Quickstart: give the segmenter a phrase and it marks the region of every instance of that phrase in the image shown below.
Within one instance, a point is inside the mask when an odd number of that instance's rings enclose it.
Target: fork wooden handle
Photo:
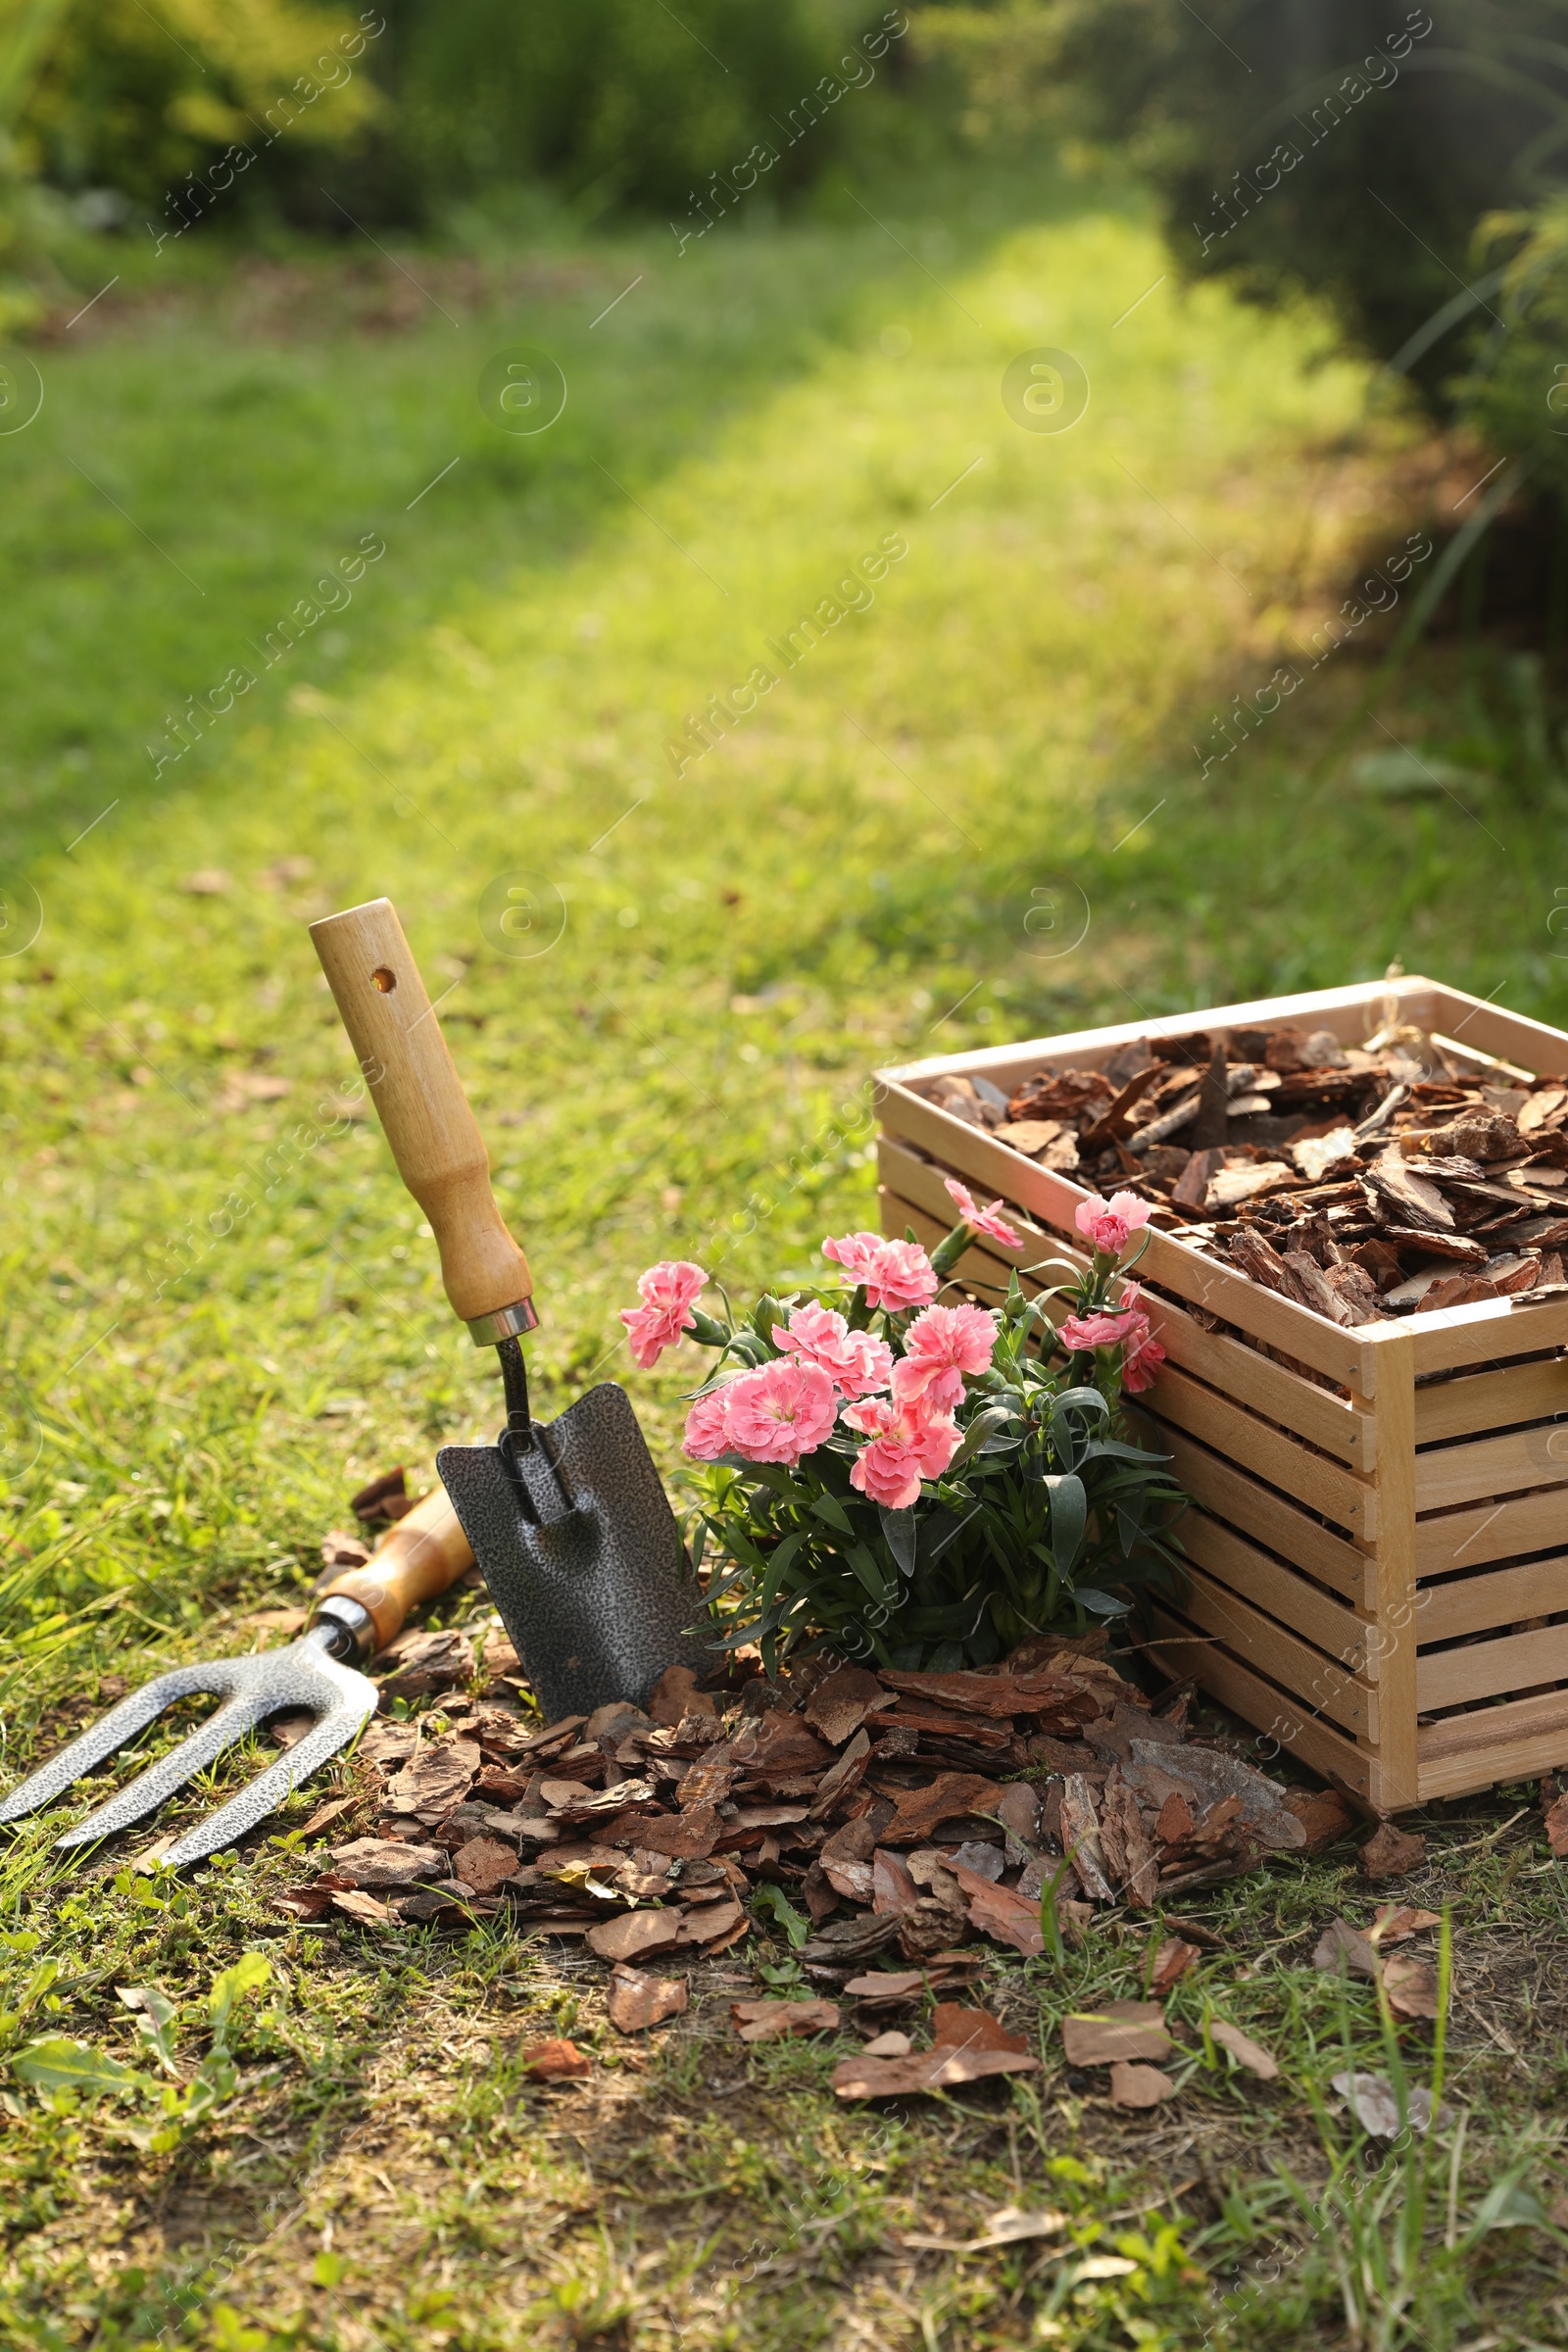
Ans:
[[[385,1649],[416,1605],[445,1592],[473,1564],[473,1553],[445,1491],[439,1486],[383,1534],[368,1563],[346,1571],[314,1594],[317,1605],[330,1596],[348,1597],[367,1610],[374,1627],[374,1650]]]
[[[491,1190],[488,1154],[395,910],[384,897],[311,924],[315,946],[406,1186],[423,1209],[437,1240],[448,1301],[482,1344],[533,1326],[532,1284],[526,1260],[502,1219]]]

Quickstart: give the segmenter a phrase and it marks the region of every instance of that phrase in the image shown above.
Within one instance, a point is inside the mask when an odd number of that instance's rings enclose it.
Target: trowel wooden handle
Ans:
[[[365,1607],[373,1622],[375,1651],[386,1648],[416,1605],[445,1592],[473,1564],[473,1554],[444,1489],[439,1486],[387,1531],[365,1565],[346,1571],[314,1594],[318,1605],[330,1595],[345,1596]]]
[[[438,1243],[445,1290],[455,1312],[486,1343],[532,1326],[531,1280],[525,1257],[503,1223],[490,1187],[488,1154],[392,903],[381,898],[311,924],[312,937],[405,1184],[424,1211]]]

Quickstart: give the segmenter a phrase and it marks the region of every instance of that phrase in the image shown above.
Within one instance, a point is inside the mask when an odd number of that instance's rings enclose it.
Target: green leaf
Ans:
[[[209,1993],[208,2002],[215,2047],[220,2047],[225,2042],[230,2016],[235,2002],[248,1991],[258,1988],[269,1981],[271,1973],[270,1963],[267,1956],[252,1950],[242,1955],[241,1959],[215,1979]]]
[[[1082,1544],[1087,1525],[1088,1499],[1082,1479],[1074,1473],[1049,1477],[1045,1481],[1051,1507],[1051,1544],[1056,1566],[1064,1576],[1068,1575]]]
[[[919,1544],[913,1507],[895,1509],[879,1505],[879,1516],[883,1536],[901,1570],[906,1577],[915,1574]]]
[[[1108,1618],[1129,1613],[1130,1604],[1125,1600],[1094,1589],[1081,1588],[1074,1591],[1073,1598],[1094,1615]]]
[[[792,1949],[798,1949],[808,1941],[811,1934],[811,1923],[791,1904],[782,1887],[775,1883],[765,1881],[754,1890],[753,1911],[769,1910],[777,1923],[783,1927]]]
[[[76,2039],[61,2035],[36,2040],[15,2055],[10,2062],[14,2074],[47,2099],[63,2091],[86,2099],[143,2088],[145,2080],[108,2054]]]
[[[853,1537],[855,1532],[853,1523],[843,1505],[835,1496],[823,1493],[815,1498],[811,1506],[812,1514],[839,1532]]]

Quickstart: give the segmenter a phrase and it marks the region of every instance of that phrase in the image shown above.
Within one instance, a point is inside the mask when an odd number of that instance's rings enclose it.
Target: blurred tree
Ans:
[[[14,15],[47,19],[28,47],[15,42],[17,106],[12,121],[20,168],[69,193],[103,192],[101,225],[113,225],[113,197],[162,213],[167,199],[232,144],[260,159],[280,135],[320,146],[352,143],[383,104],[367,65],[385,23],[378,10],[314,4],[309,0],[10,0]]]
[[[397,111],[391,143],[404,179],[425,206],[500,184],[551,179],[592,210],[629,202],[686,215],[690,202],[763,144],[779,157],[766,184],[773,188],[814,178],[837,143],[840,99],[879,71],[857,43],[873,25],[907,22],[877,0],[682,0],[677,11],[657,0],[386,0],[393,30],[386,57]]]
[[[1568,183],[1568,11],[1563,0],[1471,0],[1434,12],[1405,0],[997,0],[949,8],[933,0],[913,11],[916,45],[963,71],[975,113],[1001,119],[1023,81],[1037,94],[1037,119],[1121,146],[1161,196],[1170,250],[1186,275],[1224,274],[1254,299],[1274,301],[1300,289],[1328,299],[1354,342],[1410,374],[1437,408],[1488,294],[1475,285],[1473,244],[1482,216],[1543,202]],[[1025,59],[1027,76],[1009,75],[1008,59]]]

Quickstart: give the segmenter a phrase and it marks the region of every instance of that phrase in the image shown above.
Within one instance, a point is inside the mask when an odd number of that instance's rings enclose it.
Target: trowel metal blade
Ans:
[[[534,1445],[516,1456],[529,1494],[526,1505],[498,1446],[444,1446],[437,1454],[438,1471],[545,1716],[552,1722],[621,1698],[640,1704],[669,1664],[711,1665],[722,1655],[713,1638],[689,1632],[704,1607],[669,1503],[625,1392],[613,1383],[588,1391],[553,1423],[534,1425]]]

